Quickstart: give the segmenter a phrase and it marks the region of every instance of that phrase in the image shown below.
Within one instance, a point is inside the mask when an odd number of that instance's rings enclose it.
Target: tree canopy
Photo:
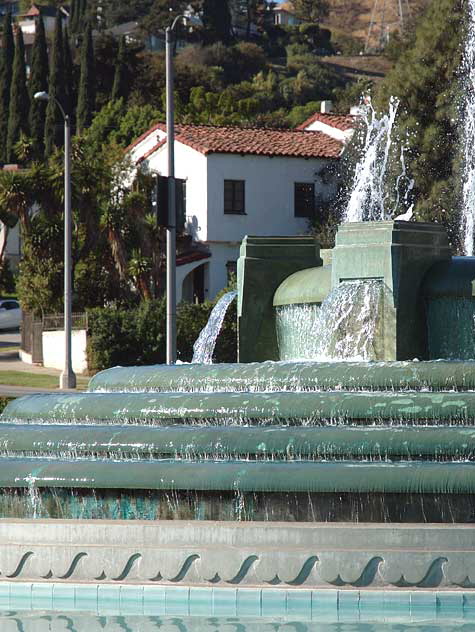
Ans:
[[[460,95],[461,87],[458,74],[460,66],[462,49],[461,43],[464,33],[462,0],[433,0],[417,28],[414,40],[400,56],[394,68],[384,81],[378,94],[379,107],[386,107],[390,95],[396,96],[400,100],[398,128],[400,138],[409,148],[406,162],[415,181],[413,194],[418,219],[442,222],[448,228],[453,244],[457,245],[458,225],[457,200],[460,178],[458,171],[459,154],[458,149],[459,131],[458,127]]]

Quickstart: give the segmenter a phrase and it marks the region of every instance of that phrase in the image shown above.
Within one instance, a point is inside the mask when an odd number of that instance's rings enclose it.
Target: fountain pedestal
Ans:
[[[383,335],[384,360],[402,360],[427,357],[427,347],[424,306],[420,290],[424,277],[429,269],[437,262],[450,260],[451,253],[445,228],[436,224],[394,221],[348,223],[341,225],[337,234],[332,264],[332,289],[346,281],[370,279],[381,279],[389,290],[386,295],[384,322]]]
[[[303,269],[322,265],[319,246],[314,237],[256,237],[246,236],[242,242],[238,264],[238,353],[240,362],[275,360],[279,359],[273,304],[273,296],[282,281],[293,273]]]

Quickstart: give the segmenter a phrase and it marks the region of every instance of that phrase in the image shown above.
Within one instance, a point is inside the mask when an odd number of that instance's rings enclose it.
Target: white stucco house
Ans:
[[[361,117],[360,115],[354,114],[340,114],[325,112],[317,112],[296,128],[299,130],[321,132],[330,136],[335,139],[345,143],[350,140]]]
[[[61,6],[57,9],[56,7],[39,5],[33,3],[27,12],[18,16],[18,24],[24,35],[36,35],[37,20],[41,14],[43,18],[46,35],[50,35],[54,32],[57,13],[58,11],[62,18],[63,28],[68,24],[69,19],[69,15],[68,11],[65,7]]]
[[[11,269],[16,270],[20,261],[21,255],[20,227],[18,222],[13,228],[9,228],[0,221],[0,252],[4,253],[5,258],[8,259]]]
[[[177,287],[178,300],[202,300],[213,297],[227,284],[229,272],[235,269],[241,241],[245,235],[295,235],[307,233],[309,221],[319,204],[332,200],[336,190],[336,181],[331,168],[339,158],[344,147],[343,141],[321,131],[285,130],[279,129],[178,125],[176,129],[175,150],[176,177],[183,180],[183,200],[186,220],[185,229],[193,239],[193,250],[178,256]],[[136,168],[160,175],[167,175],[167,146],[165,125],[160,123],[151,128],[125,150]]]
[[[278,4],[272,9],[273,13],[273,20],[275,25],[282,26],[298,26],[303,22],[295,14],[295,10],[293,4],[290,2],[284,2],[279,4]]]

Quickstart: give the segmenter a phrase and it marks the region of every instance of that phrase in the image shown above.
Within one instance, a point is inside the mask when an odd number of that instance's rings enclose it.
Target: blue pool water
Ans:
[[[426,632],[475,631],[475,591],[458,590],[444,591],[418,590],[321,590],[243,587],[237,588],[223,587],[109,583],[32,582],[0,580],[0,632],[149,632],[159,630],[163,632]]]
[[[111,632],[150,632],[154,631],[169,632],[380,632],[449,632],[453,630],[475,632],[475,618],[471,621],[461,620],[435,620],[379,622],[332,622],[328,621],[316,622],[304,622],[296,620],[239,618],[191,617],[186,618],[170,617],[118,616],[101,616],[84,613],[63,613],[13,611],[0,613],[0,631],[5,632]]]

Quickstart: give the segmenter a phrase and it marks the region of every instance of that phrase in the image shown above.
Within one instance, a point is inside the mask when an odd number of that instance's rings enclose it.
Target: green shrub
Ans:
[[[87,353],[89,370],[96,371],[118,365],[127,366],[166,363],[166,303],[164,299],[142,302],[138,307],[133,309],[97,308],[89,310],[89,324]],[[193,345],[202,329],[206,324],[215,302],[208,301],[202,304],[181,303],[177,310],[177,356],[180,361],[190,362],[193,355]],[[237,355],[237,339],[236,308],[234,302],[229,308],[218,339],[214,355],[215,362],[235,362]]]
[[[340,33],[333,37],[333,46],[336,51],[341,54],[347,56],[354,56],[359,55],[363,52],[364,48],[364,42],[358,38],[342,33]]]
[[[14,399],[15,398],[9,397],[0,397],[0,413],[2,413],[4,409],[8,404],[8,403]]]
[[[10,294],[14,293],[16,288],[15,279],[11,269],[9,260],[5,259],[0,265],[0,294]]]

